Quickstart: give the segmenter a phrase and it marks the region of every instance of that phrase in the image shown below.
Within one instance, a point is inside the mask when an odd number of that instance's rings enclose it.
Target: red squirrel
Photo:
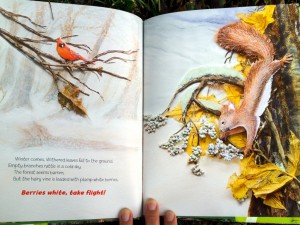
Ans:
[[[223,139],[233,134],[240,133],[246,131],[247,135],[247,139],[246,146],[244,150],[244,155],[248,155],[250,152],[260,124],[260,117],[263,113],[268,105],[271,93],[272,79],[274,74],[287,63],[292,62],[292,55],[286,54],[281,60],[274,60],[275,51],[271,40],[265,35],[260,33],[256,28],[241,22],[236,22],[223,27],[217,32],[216,41],[220,46],[229,51],[236,52],[252,59],[256,59],[256,62],[252,64],[248,75],[244,84],[244,97],[242,103],[236,109],[233,103],[230,102],[222,107],[219,120],[220,138]]]

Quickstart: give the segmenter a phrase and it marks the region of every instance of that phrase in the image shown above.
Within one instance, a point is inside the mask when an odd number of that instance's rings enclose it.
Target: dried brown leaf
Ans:
[[[74,112],[82,116],[86,116],[87,114],[87,112],[85,108],[82,104],[82,100],[79,97],[80,89],[77,87],[72,86],[68,84],[64,86],[63,90],[61,90],[58,94],[58,100],[62,107]]]

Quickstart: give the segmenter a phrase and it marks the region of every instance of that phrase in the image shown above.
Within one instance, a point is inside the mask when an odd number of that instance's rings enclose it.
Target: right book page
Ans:
[[[299,62],[298,57],[300,44],[298,36],[299,24],[298,5],[278,5],[274,6],[237,8],[181,12],[159,16],[145,21],[144,26],[144,153],[144,199],[154,198],[160,203],[161,213],[169,209],[175,211],[178,216],[251,217],[260,217],[250,222],[259,222],[261,217],[290,217],[294,221],[299,221],[300,180],[299,182],[300,169],[299,90]],[[291,222],[291,220],[275,220],[279,222]]]

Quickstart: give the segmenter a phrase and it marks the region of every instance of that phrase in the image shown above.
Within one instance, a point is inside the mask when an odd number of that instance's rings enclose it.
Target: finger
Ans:
[[[164,225],[177,225],[177,219],[175,213],[171,211],[167,211],[164,216]]]
[[[159,207],[157,202],[153,199],[148,199],[145,204],[145,209],[144,213],[145,215],[145,225],[159,225]]]
[[[125,208],[121,210],[119,214],[119,224],[122,225],[133,225],[133,218],[131,210],[130,210],[126,208]]]

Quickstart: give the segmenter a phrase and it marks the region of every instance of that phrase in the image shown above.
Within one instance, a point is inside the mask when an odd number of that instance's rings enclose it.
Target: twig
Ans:
[[[113,53],[117,53],[121,54],[130,55],[137,52],[139,50],[131,50],[127,51],[119,50],[108,50],[95,56],[92,60],[92,62],[96,62],[98,61],[109,64],[112,63],[116,63],[110,61],[116,60],[120,60],[124,62],[132,61],[136,61],[135,60],[122,58],[123,57],[109,57],[111,58],[104,60],[99,58],[105,55],[111,54]]]
[[[203,76],[191,80],[186,83],[176,90],[175,94],[172,96],[171,100],[168,105],[166,109],[164,110],[162,114],[164,114],[169,111],[172,105],[172,104],[179,93],[180,93],[190,86],[196,83],[200,83],[204,86],[205,86],[209,83],[225,83],[232,84],[237,86],[242,87],[244,86],[244,82],[241,80],[237,78],[233,77],[229,77],[221,75],[217,75],[210,74]]]
[[[64,64],[66,63],[58,64],[51,64],[45,63],[49,66],[54,67],[60,67],[69,68],[71,70],[76,69],[80,70],[81,69],[84,71],[96,72],[97,73],[100,75],[103,73],[116,77],[120,79],[122,79],[130,81],[128,78],[121,76],[117,74],[113,73],[109,71],[103,70],[103,67],[88,67],[86,63],[76,63]]]
[[[49,42],[53,42],[51,40],[39,39],[41,40],[36,40],[28,38],[19,38],[19,40],[26,42],[36,43],[50,45],[52,44],[48,43]]]
[[[187,125],[188,124],[183,124],[183,125],[178,131],[173,134],[174,135],[178,133],[184,129]]]
[[[108,54],[115,53],[119,53],[128,55],[138,52],[138,50],[130,50],[126,51],[122,50],[110,50],[106,51],[102,53],[97,54],[94,58],[95,58],[95,59]]]
[[[107,63],[116,63],[114,62],[110,62],[114,60],[119,60],[124,62],[135,61],[135,60],[120,58],[122,57],[112,57],[102,62]]]
[[[263,157],[268,163],[272,163],[263,153],[260,149],[256,148],[258,149],[253,149],[254,152],[258,153],[258,155]]]
[[[31,23],[37,26],[44,28],[43,26],[39,25],[36,24],[32,22],[30,18],[9,12],[0,7],[0,13],[7,18],[13,21],[21,26],[30,32],[36,35],[45,39],[46,39],[50,40],[54,42],[56,40],[52,38],[43,34],[42,33],[44,32],[40,32],[33,29],[25,24],[22,23],[15,18],[16,17],[24,17],[28,19]]]
[[[83,82],[78,78],[73,75],[72,71],[69,71],[70,76],[74,79],[76,80],[85,87],[91,91],[99,95],[102,100],[104,101],[104,98],[101,94],[101,93],[91,88],[86,84]]]
[[[63,60],[45,52],[36,47],[33,43],[44,44],[51,44],[48,42],[52,42],[56,43],[57,39],[51,37],[46,35],[42,31],[38,31],[30,27],[18,20],[19,17],[25,18],[34,25],[44,29],[45,27],[35,23],[28,17],[10,12],[0,7],[0,13],[5,17],[23,27],[29,32],[43,38],[39,40],[28,38],[19,37],[1,28],[0,29],[0,36],[26,56],[28,57],[35,63],[46,71],[50,73],[53,78],[54,82],[59,93],[63,94],[59,88],[58,82],[62,82],[74,88],[78,89],[78,93],[80,93],[89,96],[89,94],[85,92],[71,81],[69,79],[75,79],[82,86],[86,88],[90,91],[97,94],[104,100],[104,99],[100,92],[90,87],[73,74],[73,71],[84,73],[89,72],[96,73],[98,79],[103,73],[117,78],[130,81],[129,79],[120,75],[103,69],[103,67],[92,67],[91,63],[67,63]],[[133,60],[113,56],[105,60],[100,59],[100,57],[111,53],[117,53],[130,55],[138,51],[137,50],[133,51],[111,50],[98,54],[97,58],[92,60],[108,63],[114,63],[113,60],[120,60],[126,62]],[[92,49],[85,44],[76,44],[67,42],[67,44],[83,50],[89,53]],[[70,74],[69,78],[62,76],[60,72],[66,71]],[[79,35],[72,35],[63,37],[65,38],[75,37]],[[51,11],[53,17],[52,7],[50,1],[48,1]],[[56,71],[56,68],[61,68],[61,71]],[[78,101],[82,101],[79,98]]]
[[[264,115],[265,118],[268,123],[271,130],[274,136],[277,146],[279,154],[281,157],[282,162],[286,169],[287,165],[286,159],[285,155],[284,150],[281,143],[280,136],[272,118],[272,115],[269,110],[270,109],[266,109]]]
[[[39,59],[27,51],[22,48],[14,39],[9,36],[7,36],[2,32],[0,32],[0,36],[1,36],[7,41],[15,47],[25,55],[29,57],[32,60],[51,74],[55,82],[57,82],[57,78],[58,78],[69,84],[74,87],[78,87],[78,86],[69,81],[60,75],[60,73],[56,72],[54,72],[51,68],[43,59],[41,60],[41,56],[39,56],[40,59]],[[80,92],[85,95],[89,96],[90,95],[86,93],[80,89]],[[4,30],[0,28],[0,31]]]
[[[101,72],[102,73],[104,73],[118,78],[121,79],[129,81],[131,80],[127,78],[114,73],[107,71],[102,69]],[[93,68],[89,68],[87,70],[91,71],[93,70],[89,70]]]
[[[60,38],[63,39],[64,39],[72,37],[78,37],[78,35],[67,35],[69,36],[64,36]]]
[[[17,42],[19,44],[26,47],[31,50],[35,52],[36,54],[44,57],[56,62],[61,63],[57,65],[52,64],[52,65],[48,63],[47,65],[50,66],[55,66],[60,67],[69,68],[72,70],[73,68],[78,69],[84,69],[84,71],[93,71],[99,73],[99,74],[104,73],[116,77],[120,79],[129,80],[128,78],[124,77],[119,75],[105,70],[104,71],[102,67],[93,68],[95,67],[87,67],[86,63],[82,63],[80,64],[76,63],[72,64],[65,64],[64,61],[61,60],[49,54],[43,52],[27,43],[20,38],[15,36],[14,36],[5,30],[1,28],[0,29],[0,34],[2,34],[6,35]],[[19,45],[17,48],[19,49]]]
[[[196,99],[196,98],[200,92],[204,87],[203,81],[199,83],[198,88],[196,88],[193,92],[191,97],[187,105],[183,111],[182,116],[182,120],[185,124],[186,120],[185,119],[188,111],[194,99]]]
[[[49,5],[51,14],[52,20],[54,20],[54,17],[52,7],[50,0],[48,0]]]
[[[233,56],[234,52],[233,50],[229,51],[228,51],[225,56],[226,59],[225,59],[224,63],[225,65],[227,61],[230,63]],[[227,56],[230,52],[230,56],[227,57]]]
[[[256,140],[259,136],[260,137],[261,134],[266,125],[266,121],[264,121],[262,125],[260,127],[256,135]]]
[[[214,110],[210,108],[205,107],[201,102],[196,99],[193,99],[194,102],[203,110],[209,113],[211,113],[215,115],[219,116],[221,115],[220,111],[216,110]]]
[[[87,52],[88,53],[90,53],[92,51],[90,47],[88,45],[84,44],[78,44],[67,42],[65,43],[69,45],[70,45],[79,49],[81,49]]]
[[[24,18],[31,22],[34,25],[44,29],[46,28],[46,26],[40,25],[34,22],[28,17],[23,15],[17,14],[7,11],[1,7],[0,8],[0,13],[5,16],[9,18],[19,17]]]
[[[53,61],[63,64],[64,62],[61,60],[49,54],[43,52],[27,43],[20,38],[16,36],[13,35],[5,30],[1,28],[0,29],[0,33],[4,34],[9,37],[13,40],[17,42],[18,44],[26,47],[33,51],[38,55],[45,57],[52,60]],[[18,49],[20,48],[18,47],[17,47]]]
[[[197,136],[197,147],[200,143],[200,139],[199,136],[200,138],[199,131],[196,125],[192,120],[193,119],[189,118],[191,120],[189,120],[194,126],[196,130]]]
[[[41,32],[37,31],[23,23],[16,19],[15,17],[21,17],[25,18],[30,21],[30,22],[36,26],[40,27],[44,29],[46,26],[39,25],[35,23],[28,17],[10,12],[0,7],[0,13],[4,16],[10,20],[11,20],[18,24],[30,32],[36,35],[45,39],[44,42],[47,40],[50,42],[56,42],[56,38],[53,38],[49,36],[43,34],[43,32]],[[67,44],[77,48],[80,49],[85,50],[88,54],[91,50],[90,47],[85,44],[81,44],[67,43]]]

